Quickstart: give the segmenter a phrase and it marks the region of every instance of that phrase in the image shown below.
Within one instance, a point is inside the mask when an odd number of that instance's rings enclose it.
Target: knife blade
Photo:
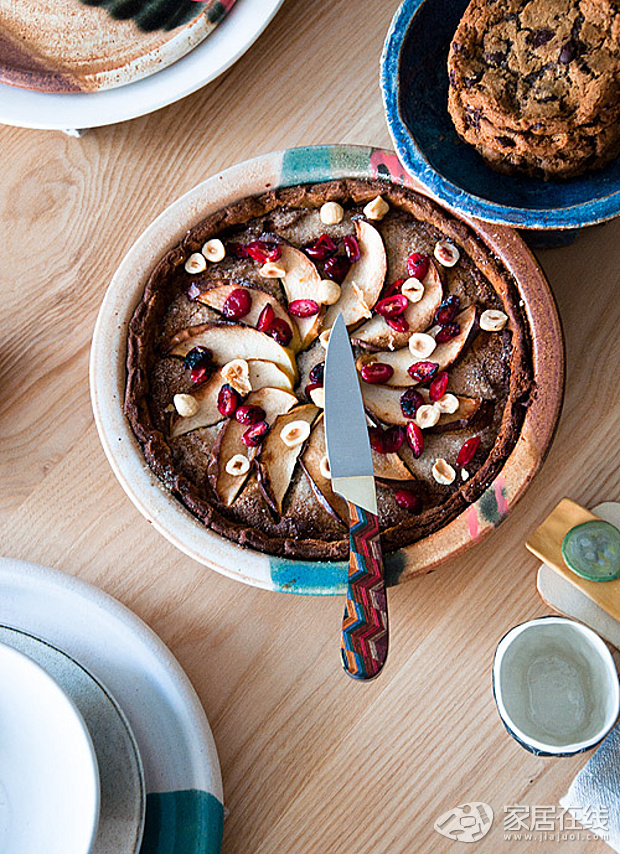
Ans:
[[[332,488],[347,501],[350,515],[350,555],[346,602],[341,635],[341,655],[345,671],[354,678],[367,680],[378,675],[385,662],[388,646],[388,622],[383,560],[380,539],[375,482],[367,422],[358,375],[344,318],[339,314],[330,333],[326,357],[324,377],[325,403],[325,433]]]

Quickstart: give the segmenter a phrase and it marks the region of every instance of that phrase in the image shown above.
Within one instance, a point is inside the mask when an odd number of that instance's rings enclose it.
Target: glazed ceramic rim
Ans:
[[[0,641],[0,651],[16,660],[36,674],[36,678],[47,684],[49,688],[61,702],[66,719],[71,721],[72,734],[80,734],[82,743],[82,754],[87,763],[81,763],[88,778],[82,781],[83,785],[92,789],[90,796],[92,813],[88,820],[88,838],[86,846],[83,850],[85,854],[92,850],[96,835],[99,822],[100,806],[100,785],[99,768],[95,749],[90,732],[72,697],[68,695],[53,677],[37,662],[25,653],[16,649],[9,644]],[[45,713],[45,709],[39,709],[41,714]],[[58,779],[62,779],[61,773]]]
[[[493,690],[498,712],[508,732],[525,746],[540,753],[559,756],[570,756],[592,748],[602,740],[613,727],[620,711],[620,682],[613,658],[607,646],[597,633],[587,626],[574,620],[563,617],[546,616],[516,625],[502,637],[496,648],[493,664]],[[608,714],[602,727],[592,738],[570,744],[559,746],[547,744],[531,737],[515,724],[503,701],[500,678],[502,665],[505,655],[512,644],[520,635],[527,631],[536,631],[537,627],[551,625],[565,625],[566,630],[581,633],[598,653],[607,671],[612,688],[613,711]]]
[[[116,88],[94,92],[57,94],[23,89],[0,83],[0,122],[13,126],[51,130],[83,129],[104,126],[133,119],[151,113],[188,96],[215,79],[235,63],[257,40],[281,7],[285,0],[239,0],[213,32],[190,52],[173,64],[150,76]]]
[[[188,676],[164,641],[135,613],[117,599],[92,584],[66,572],[13,558],[0,558],[0,624],[33,635],[74,659],[104,686],[122,710],[136,741],[144,772],[146,796],[146,837],[155,830],[149,819],[150,799],[196,793],[216,799],[221,817],[219,829],[206,824],[203,809],[176,811],[175,801],[162,812],[155,806],[155,820],[164,840],[157,847],[177,851],[175,832],[186,843],[188,822],[197,826],[191,840],[196,843],[184,846],[182,854],[214,854],[221,851],[221,822],[223,818],[223,788],[217,749],[204,708]],[[72,620],[58,618],[71,613]]]
[[[411,135],[401,114],[399,100],[400,56],[411,22],[423,4],[433,0],[404,0],[392,19],[384,45],[381,61],[381,85],[385,115],[391,137],[400,159],[409,173],[421,182],[429,193],[441,203],[465,216],[469,215],[468,207],[475,206],[477,216],[485,221],[527,229],[544,230],[558,230],[579,228],[604,222],[620,215],[620,188],[603,198],[561,208],[540,208],[524,209],[497,203],[464,190],[446,178],[432,166]],[[596,206],[595,214],[591,208],[592,204]]]
[[[136,507],[170,542],[193,559],[229,577],[263,588],[324,595],[340,594],[345,590],[348,562],[306,561],[277,558],[240,546],[204,527],[182,504],[172,497],[148,466],[123,411],[127,328],[156,260],[185,237],[187,227],[240,198],[280,186],[318,182],[334,178],[376,178],[391,169],[391,179],[424,193],[424,189],[405,174],[393,152],[358,146],[312,146],[269,154],[237,165],[206,180],[168,207],[141,235],[120,264],[102,302],[94,332],[90,362],[91,400],[100,440],[117,479]],[[533,334],[532,357],[538,392],[527,411],[520,435],[499,475],[478,500],[440,530],[397,552],[393,559],[400,569],[399,581],[424,572],[457,555],[494,529],[505,517],[543,463],[557,426],[562,401],[564,378],[563,337],[555,303],[543,273],[519,236],[511,229],[491,227],[472,218],[461,216],[513,274],[525,301],[524,309]]]

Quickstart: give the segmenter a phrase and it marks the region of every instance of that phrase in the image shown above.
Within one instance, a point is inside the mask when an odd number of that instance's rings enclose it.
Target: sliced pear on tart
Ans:
[[[199,346],[208,348],[212,353],[213,362],[221,366],[235,359],[271,361],[278,365],[290,378],[294,382],[297,378],[295,355],[291,349],[283,347],[268,335],[249,326],[221,322],[223,323],[209,323],[181,330],[170,341],[168,351],[170,355],[184,357],[192,349]]]
[[[321,413],[314,423],[313,429],[300,457],[300,465],[307,478],[312,491],[319,504],[333,519],[348,527],[349,512],[347,502],[339,495],[332,490],[330,477],[326,476],[326,448],[323,413]]]
[[[222,281],[218,286],[199,292],[195,299],[202,304],[222,313],[225,304],[232,292],[240,289],[248,291],[251,298],[251,307],[248,313],[240,319],[240,323],[256,327],[260,316],[266,306],[270,305],[276,317],[290,325],[293,335],[289,347],[295,351],[300,350],[301,342],[296,319],[291,317],[282,304],[273,296],[260,290],[240,284]]]
[[[170,438],[176,438],[200,428],[212,426],[225,419],[218,409],[218,398],[221,387],[227,382],[220,368],[206,382],[191,390],[191,394],[199,406],[198,410],[194,415],[187,417],[177,416],[173,422],[170,433]],[[253,392],[265,387],[282,389],[289,392],[293,391],[292,383],[289,376],[274,363],[257,360],[249,360],[248,364],[250,381]]]
[[[374,474],[375,478],[382,480],[410,481],[416,479],[401,459],[397,453],[380,454],[372,449],[372,457]]]
[[[366,410],[375,418],[384,423],[392,425],[406,426],[412,418],[405,418],[400,405],[400,398],[404,390],[400,388],[362,383],[362,394]],[[438,423],[431,430],[436,433],[446,429],[456,429],[467,426],[487,402],[479,397],[469,397],[456,395],[458,402],[458,409],[453,413],[442,413]],[[429,393],[427,389],[418,389],[426,404],[430,403]]]
[[[287,245],[281,245],[281,255],[277,263],[286,271],[281,281],[284,290],[289,304],[301,300],[312,300],[316,302],[321,277],[314,263],[300,250]],[[326,308],[319,303],[320,309],[318,313],[309,317],[295,317],[301,341],[300,345],[302,349],[307,348],[318,335],[322,327],[323,318]]]
[[[417,385],[416,381],[412,379],[408,372],[409,367],[417,361],[428,361],[438,365],[438,371],[446,369],[457,359],[476,331],[476,306],[472,305],[465,309],[456,316],[454,322],[459,325],[459,331],[454,337],[447,341],[438,345],[428,359],[422,360],[416,359],[411,353],[407,346],[392,352],[384,352],[365,354],[359,357],[356,364],[359,371],[365,365],[377,363],[388,364],[393,370],[393,374],[385,384],[402,388]]]
[[[411,333],[426,330],[432,323],[436,312],[442,302],[443,294],[443,287],[441,279],[434,264],[430,262],[428,272],[423,281],[424,292],[420,302],[409,302],[405,311],[401,316],[408,324],[408,331],[400,332],[390,327],[385,318],[378,313],[356,330],[352,337],[352,343],[365,348],[380,350],[396,350],[407,345]]]
[[[352,265],[341,285],[341,295],[339,300],[327,310],[323,323],[323,330],[331,329],[340,311],[342,313],[347,327],[352,327],[369,316],[382,291],[387,270],[387,262],[385,248],[382,236],[376,228],[365,220],[355,220],[355,226],[357,240],[360,252],[360,259]]]
[[[312,425],[321,410],[312,404],[305,404],[294,408],[277,417],[257,456],[259,488],[271,510],[278,516],[282,514],[282,504],[290,485],[299,456],[310,434]]]
[[[227,466],[237,455],[244,456],[251,462],[259,451],[260,446],[250,448],[245,445],[242,437],[249,428],[248,424],[241,424],[235,419],[230,419],[222,427],[212,451],[207,470],[207,476],[210,484],[221,503],[230,506],[236,498],[252,472],[251,466],[243,473],[237,474],[227,471]],[[296,396],[280,389],[266,387],[250,394],[246,400],[246,404],[261,407],[265,412],[265,420],[270,427],[278,416],[288,411],[298,402]]]

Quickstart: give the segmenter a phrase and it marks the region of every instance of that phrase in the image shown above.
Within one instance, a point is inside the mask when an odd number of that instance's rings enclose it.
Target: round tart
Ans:
[[[470,228],[412,190],[383,182],[354,179],[285,188],[239,201],[205,218],[153,268],[129,327],[125,411],[150,466],[172,493],[209,528],[232,540],[270,554],[310,559],[343,559],[348,551],[348,518],[343,500],[331,491],[322,424],[324,343],[340,310],[350,331],[368,415],[384,549],[393,551],[441,529],[479,498],[496,477],[517,441],[533,392],[528,322],[512,277]]]

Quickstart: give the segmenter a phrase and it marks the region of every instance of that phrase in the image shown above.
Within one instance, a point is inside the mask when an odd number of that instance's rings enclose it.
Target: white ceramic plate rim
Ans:
[[[91,850],[98,827],[100,807],[100,790],[99,769],[94,745],[88,728],[74,701],[42,666],[25,653],[0,640],[0,655],[19,663],[20,671],[26,677],[29,670],[40,685],[47,686],[43,690],[56,699],[51,702],[52,707],[57,701],[66,722],[64,731],[60,737],[64,738],[67,734],[67,723],[71,728],[71,739],[75,736],[74,747],[80,742],[80,757],[79,765],[84,775],[81,781],[82,786],[75,806],[86,806],[85,801],[91,803],[87,828],[82,815],[79,830],[81,836],[85,831],[88,835],[86,850]],[[58,768],[59,778],[62,782],[62,768]],[[15,806],[12,802],[11,809]]]
[[[213,794],[222,804],[223,794],[221,774],[215,743],[202,705],[186,674],[163,641],[135,614],[111,596],[83,581],[59,571],[19,560],[0,558],[0,623],[34,635],[56,647],[78,662],[106,687],[122,709],[137,742],[143,765],[147,793],[195,789]],[[172,767],[171,755],[177,758],[184,755],[187,765]]]
[[[615,665],[609,650],[601,638],[589,627],[571,619],[550,616],[532,620],[514,627],[500,640],[496,650],[493,666],[493,680],[495,697],[500,716],[514,734],[526,745],[544,753],[565,755],[579,753],[595,745],[607,734],[614,724],[620,710],[620,685]],[[613,695],[612,699],[614,712],[607,717],[599,732],[589,739],[558,747],[541,742],[523,732],[513,721],[504,704],[501,688],[500,673],[503,658],[509,647],[520,634],[538,625],[547,626],[551,624],[570,625],[574,631],[581,632],[598,651],[608,671],[612,675]]]
[[[91,93],[59,94],[28,90],[0,83],[0,123],[29,128],[59,130],[92,128],[129,120],[152,112],[183,98],[215,79],[239,59],[261,34],[285,0],[238,0],[226,17],[207,38],[181,59],[153,75],[117,88]]]

